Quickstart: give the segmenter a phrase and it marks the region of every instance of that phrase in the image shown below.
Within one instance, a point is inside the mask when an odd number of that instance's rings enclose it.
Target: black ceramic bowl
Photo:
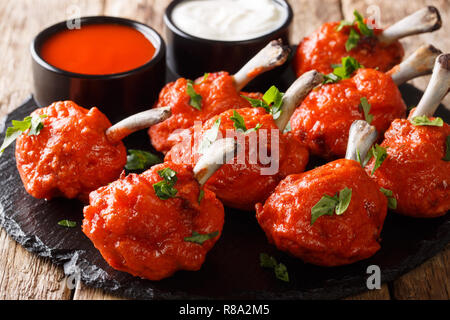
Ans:
[[[152,44],[156,50],[152,59],[143,65],[132,70],[120,73],[103,75],[87,75],[70,72],[56,68],[45,61],[40,54],[41,47],[49,37],[67,28],[67,21],[53,25],[39,33],[32,42],[31,47],[32,63],[34,86],[34,96],[38,104],[43,107],[60,100],[71,100],[86,108],[96,106],[107,115],[110,120],[114,122],[134,113],[150,108],[156,100],[161,89],[164,85],[166,69],[165,60],[165,45],[163,40],[157,32],[150,27],[138,22],[122,18],[101,16],[81,17],[81,28],[85,25],[108,23],[124,25],[134,28],[143,34]]]
[[[188,34],[176,26],[172,19],[172,13],[175,7],[181,2],[190,0],[173,0],[165,10],[164,21],[166,25],[167,55],[167,63],[170,71],[180,76],[193,79],[203,75],[207,72],[228,71],[231,75],[236,72],[260,50],[272,40],[277,39],[282,39],[285,45],[289,45],[289,27],[292,21],[293,15],[292,9],[286,0],[273,0],[287,10],[287,17],[284,23],[278,28],[269,33],[259,37],[247,40],[235,41],[223,41],[204,39]],[[286,68],[288,63],[254,79],[246,89],[261,88],[266,88],[274,82],[273,79],[279,78],[281,74]]]

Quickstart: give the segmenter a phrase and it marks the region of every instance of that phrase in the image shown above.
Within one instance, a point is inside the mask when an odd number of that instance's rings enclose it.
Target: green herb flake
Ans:
[[[189,105],[198,110],[202,110],[202,103],[201,105],[202,98],[195,90],[193,86],[193,82],[190,80],[188,80],[187,85],[186,91],[190,98]]]
[[[248,97],[242,95],[242,97],[249,101],[252,107],[260,107],[265,109],[267,113],[273,114],[272,115],[275,120],[279,118],[282,112],[282,107],[281,109],[283,103],[282,99],[284,94],[278,90],[276,86],[271,86],[265,93],[263,96],[263,100],[256,99],[252,99]]]
[[[351,201],[352,193],[352,189],[346,188],[339,191],[338,195],[331,196],[326,194],[312,207],[311,212],[311,225],[313,225],[318,218],[324,215],[332,215],[336,212],[336,215],[342,215],[348,208]]]
[[[365,121],[370,124],[373,120],[373,115],[370,114],[371,105],[369,103],[366,97],[362,97],[360,100],[360,110],[361,108],[364,114]]]
[[[323,84],[326,84],[335,83],[341,80],[341,78],[333,73],[331,73],[327,75],[324,75],[324,79]]]
[[[354,24],[354,22],[347,21],[345,20],[341,20],[339,24],[336,28],[336,31],[339,32],[345,27],[348,26],[353,26]]]
[[[337,32],[341,31],[345,26],[352,26],[356,24],[360,32],[364,36],[370,37],[374,36],[373,30],[365,23],[362,15],[356,10],[353,13],[355,18],[353,22],[346,21],[344,20],[340,22],[336,29]],[[361,37],[359,33],[352,27],[350,30],[349,37],[345,45],[346,51],[348,52],[357,47]]]
[[[395,197],[394,198],[393,193],[392,191],[381,187],[380,190],[386,197],[388,201],[388,208],[392,209],[396,209],[397,207],[397,201]]]
[[[387,157],[387,149],[378,145],[379,144],[375,144],[375,146],[374,146],[370,149],[368,154],[369,160],[374,156],[375,160],[374,166],[371,173],[372,176],[375,172],[382,164]]]
[[[201,245],[206,241],[214,238],[218,236],[219,235],[219,231],[215,231],[211,233],[207,234],[201,234],[195,231],[193,231],[191,236],[190,237],[186,237],[185,236],[184,241],[188,242],[192,242]]]
[[[211,73],[205,73],[203,77],[202,83],[203,82],[204,83],[208,78],[210,74]]]
[[[360,36],[357,31],[356,31],[352,28],[350,31],[348,39],[345,44],[346,51],[348,52],[357,47],[358,44],[360,39]]]
[[[58,225],[65,227],[70,228],[76,227],[77,223],[74,221],[66,220],[62,220],[58,222]]]
[[[262,126],[263,125],[259,123],[253,128],[249,129],[244,133],[247,134],[248,134],[252,132],[257,132]]]
[[[218,135],[221,122],[221,118],[218,118],[210,129],[206,131],[204,135],[198,151],[199,153],[204,154],[209,147],[216,141]]]
[[[25,117],[22,121],[12,120],[12,127],[7,127],[5,138],[1,147],[0,148],[0,156],[8,146],[14,142],[21,134],[29,130],[27,134],[30,136],[34,136],[38,135],[44,126],[42,120],[48,116],[46,115],[41,115],[39,116],[32,116]]]
[[[450,134],[448,137],[447,135],[446,142],[446,149],[444,157],[442,160],[446,161],[450,161]]]
[[[177,180],[176,172],[169,168],[164,168],[166,169],[159,170],[158,175],[165,180],[153,184],[153,186],[155,193],[160,199],[165,200],[175,197],[178,191],[174,186],[176,184]]]
[[[265,253],[260,253],[260,266],[264,268],[268,268],[273,269],[276,277],[278,279],[285,282],[289,282],[289,276],[287,268],[283,263],[278,263],[275,258]]]
[[[144,170],[149,168],[154,165],[162,162],[159,156],[156,155],[149,152],[140,150],[132,149],[128,150],[129,155],[127,157],[127,163],[125,167],[128,170]]]
[[[198,199],[198,203],[200,204],[204,197],[204,190],[202,189],[200,189]]]
[[[433,126],[442,127],[444,122],[443,122],[442,118],[438,117],[437,117],[432,120],[425,115],[421,116],[413,117],[410,121],[413,125],[418,126]]]
[[[335,209],[336,215],[341,215],[347,210],[349,205],[351,201],[352,193],[352,189],[350,189],[346,187],[339,192],[339,201]]]
[[[244,132],[248,131],[247,130],[244,119],[236,110],[233,110],[233,116],[229,119],[233,121],[233,126],[234,126],[236,130]]]
[[[362,15],[356,10],[355,9],[353,13],[355,17],[355,21],[362,35],[370,37],[374,35],[374,34],[373,30],[364,22],[364,19]]]

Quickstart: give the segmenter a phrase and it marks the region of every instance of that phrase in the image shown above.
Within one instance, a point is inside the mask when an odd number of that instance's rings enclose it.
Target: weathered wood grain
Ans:
[[[345,300],[390,300],[390,295],[388,287],[389,286],[385,284],[381,286],[381,289],[377,290],[377,289],[364,292],[364,293],[354,296],[346,298]]]
[[[78,7],[82,15],[95,15],[101,13],[103,9],[103,3],[99,0],[76,0],[72,1],[50,0],[17,0],[13,1],[0,1],[0,69],[2,73],[0,77],[0,117],[4,116],[15,108],[32,93],[31,60],[29,53],[29,44],[38,31],[54,23],[68,18],[74,5]],[[61,268],[55,266],[48,261],[29,253],[14,241],[1,228],[0,235],[0,299],[70,299],[71,291],[63,284],[64,275]]]
[[[450,296],[450,244],[445,251],[425,262],[424,264],[403,276],[393,283],[393,290],[392,294],[393,298],[401,300],[408,299],[415,299],[424,300],[428,299],[437,300],[448,300]]]

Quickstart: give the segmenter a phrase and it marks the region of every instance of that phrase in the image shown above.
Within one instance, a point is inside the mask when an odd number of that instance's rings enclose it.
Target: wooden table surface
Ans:
[[[22,103],[32,93],[31,59],[29,53],[29,45],[33,37],[42,29],[57,22],[70,18],[77,13],[83,16],[94,15],[105,15],[126,17],[143,22],[153,27],[163,35],[163,12],[170,0],[0,0],[0,119]],[[381,10],[381,26],[387,26],[399,19],[427,5],[434,5],[440,10],[444,23],[442,29],[434,33],[412,37],[402,41],[408,54],[420,44],[428,42],[446,52],[450,52],[450,0],[320,0],[289,0],[295,13],[291,35],[291,43],[295,44],[326,21],[337,21],[345,18],[351,21],[354,8],[367,15],[368,8]],[[120,299],[101,291],[92,289],[80,284],[73,289],[68,288],[62,268],[54,265],[47,260],[28,252],[8,236],[4,230],[0,228],[0,299],[58,299],[62,300],[99,299]],[[370,291],[348,299],[450,299],[450,245],[445,250],[422,265],[393,282],[382,286],[381,290]],[[412,82],[420,89],[425,89],[428,77]],[[444,102],[450,107],[450,96]]]

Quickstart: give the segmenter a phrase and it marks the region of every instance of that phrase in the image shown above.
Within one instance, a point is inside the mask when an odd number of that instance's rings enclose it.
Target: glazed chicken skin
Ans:
[[[310,70],[315,70],[327,74],[333,71],[332,65],[340,63],[343,57],[350,56],[354,58],[367,68],[377,69],[383,72],[390,70],[391,68],[401,62],[404,56],[404,50],[400,42],[396,41],[388,45],[380,43],[376,37],[364,37],[356,25],[353,27],[362,38],[357,47],[347,52],[345,45],[349,37],[350,30],[349,26],[344,27],[341,31],[337,31],[340,22],[330,22],[323,25],[317,30],[309,36],[303,39],[298,46],[294,60],[294,67],[297,77]],[[382,29],[373,29],[374,34],[377,35],[381,33]]]
[[[450,126],[444,122],[443,127],[429,126],[416,126],[406,119],[396,119],[385,134],[385,139],[381,146],[387,149],[387,158],[372,176],[381,187],[392,191],[397,201],[397,207],[395,211],[400,214],[415,217],[430,218],[445,215],[450,208],[450,162],[443,160],[446,152],[446,141],[450,133]],[[375,162],[371,161],[366,168],[369,174],[372,170]]]
[[[238,163],[236,159],[231,163],[224,164],[206,183],[206,188],[214,192],[221,201],[227,206],[243,210],[252,210],[255,204],[265,200],[283,178],[289,174],[304,171],[308,161],[309,154],[305,146],[300,143],[289,134],[281,134],[273,119],[272,115],[267,113],[263,108],[246,108],[235,110],[228,110],[210,119],[200,128],[192,127],[185,136],[183,142],[174,146],[166,156],[164,160],[193,165],[200,155],[199,149],[209,130],[220,120],[220,125],[218,129],[222,137],[227,136],[227,131],[235,132],[238,137],[237,141],[245,141],[245,163]],[[260,170],[271,166],[267,164],[262,164],[259,160],[257,163],[249,161],[251,155],[257,155],[258,151],[253,144],[249,144],[251,135],[255,136],[255,141],[259,141],[259,137],[262,132],[267,135],[266,146],[269,155],[278,152],[279,156],[278,170],[273,174],[262,175]],[[257,125],[261,127],[250,135],[243,132],[237,132],[231,119],[236,111],[242,117],[247,129],[254,129]],[[271,140],[275,131],[279,136],[279,145],[272,146],[278,150],[272,150]]]
[[[244,93],[237,92],[235,86],[233,77],[226,72],[217,72],[208,74],[196,80],[193,85],[195,92],[201,96],[201,110],[197,110],[190,105],[190,97],[187,91],[188,79],[181,78],[174,82],[168,84],[163,88],[155,105],[154,108],[170,106],[172,111],[172,116],[168,119],[150,128],[148,132],[153,146],[157,150],[164,153],[168,152],[172,146],[179,142],[181,138],[179,134],[180,129],[186,129],[192,127],[195,121],[204,121],[227,110],[231,107],[236,109],[250,107],[249,101],[240,96]],[[261,98],[261,94],[245,94],[252,98]]]
[[[90,204],[84,208],[83,231],[93,243],[108,263],[115,269],[151,280],[159,280],[170,276],[178,270],[199,270],[205,259],[207,253],[218,239],[224,223],[224,208],[212,192],[205,188],[202,199],[198,201],[201,187],[195,179],[191,167],[168,162],[154,166],[140,175],[131,174],[95,191],[90,194]],[[153,185],[163,180],[158,172],[168,168],[176,172],[177,180],[173,187],[177,189],[177,196],[167,199],[161,199],[156,193]],[[217,232],[215,236],[205,241],[201,244],[185,240],[195,233],[206,234]]]
[[[323,266],[336,266],[348,264],[370,257],[380,249],[380,234],[387,211],[387,199],[380,191],[378,186],[366,173],[358,162],[352,160],[340,159],[304,173],[291,175],[283,180],[264,204],[257,204],[256,209],[256,216],[269,241],[282,251],[286,251],[308,263]],[[348,209],[341,215],[321,216],[311,226],[311,210],[324,195],[333,196],[346,187],[352,190],[351,200]]]
[[[15,155],[18,169],[26,191],[34,197],[48,200],[55,197],[78,198],[86,201],[90,192],[118,178],[127,160],[126,149],[122,142],[110,142],[104,133],[111,125],[107,117],[96,108],[88,110],[79,106],[72,101],[54,102],[48,107],[35,110],[31,116],[47,116],[42,119],[43,127],[38,135],[32,135],[22,134],[17,138]]]
[[[264,231],[269,241],[282,251],[286,251],[308,263],[323,266],[336,266],[348,264],[370,257],[380,249],[380,235],[387,212],[387,198],[382,192],[376,182],[368,176],[359,162],[355,161],[358,153],[364,158],[377,137],[376,129],[365,121],[359,120],[353,123],[350,130],[349,143],[345,159],[336,160],[304,173],[289,175],[280,183],[264,204],[256,204],[256,218]]]
[[[399,90],[391,76],[373,69],[358,69],[352,78],[341,80],[337,83],[325,84],[310,93],[295,111],[290,120],[292,132],[300,142],[306,144],[312,154],[328,159],[344,158],[348,140],[348,132],[353,121],[366,119],[361,104],[361,98],[366,98],[370,106],[370,114],[373,118],[371,124],[375,126],[378,132],[382,133],[388,129],[391,122],[395,119],[405,117],[406,107]]]

